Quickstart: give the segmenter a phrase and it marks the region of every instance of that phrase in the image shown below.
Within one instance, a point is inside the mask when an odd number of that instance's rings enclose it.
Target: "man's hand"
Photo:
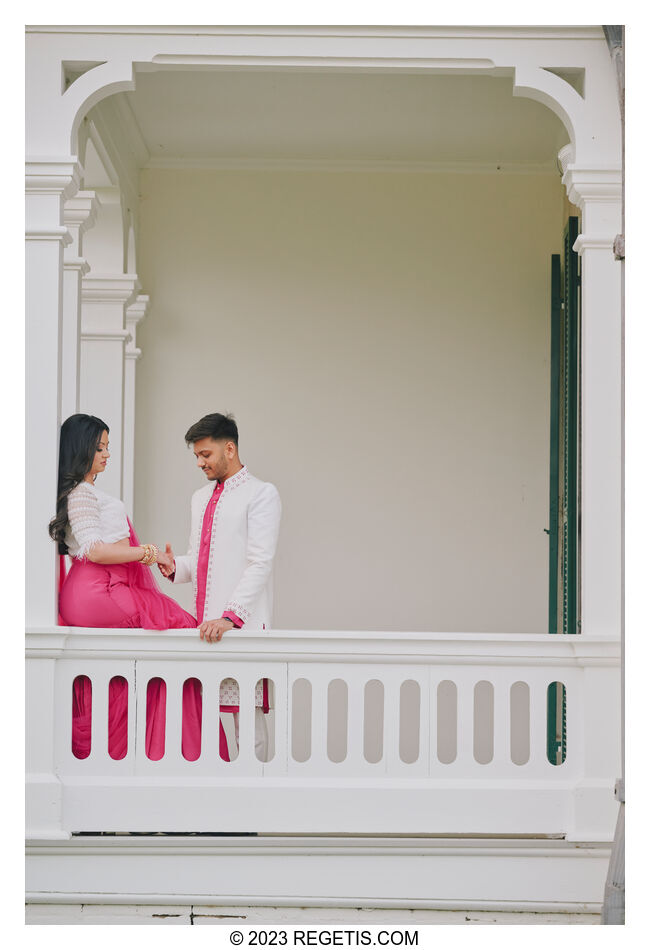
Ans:
[[[163,576],[169,577],[175,573],[175,561],[173,552],[170,544],[167,542],[165,552],[159,552],[157,559],[158,568]]]
[[[207,621],[203,622],[200,627],[200,638],[210,642],[216,642],[221,640],[225,632],[234,628],[234,624],[229,620],[221,617],[220,619]]]

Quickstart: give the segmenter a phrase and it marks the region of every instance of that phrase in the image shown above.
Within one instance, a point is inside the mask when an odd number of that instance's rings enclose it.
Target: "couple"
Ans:
[[[71,626],[160,629],[199,627],[201,639],[213,644],[228,630],[244,627],[259,628],[270,626],[272,603],[272,566],[278,535],[281,507],[277,488],[252,476],[239,459],[237,426],[233,418],[216,413],[202,417],[184,436],[209,484],[193,493],[191,504],[191,528],[188,554],[176,557],[168,544],[163,553],[153,544],[140,545],[122,502],[97,489],[94,479],[105,470],[109,456],[107,424],[96,417],[78,413],[64,421],[61,431],[56,515],[48,528],[62,555],[69,554],[73,563],[59,590],[59,622]],[[161,759],[164,747],[164,683],[160,679],[149,682],[147,709],[147,757]],[[199,681],[189,680],[194,686],[183,691],[183,753],[188,760],[197,758],[200,750],[201,694]],[[89,753],[90,682],[81,677],[74,696],[79,757]],[[161,573],[174,583],[193,582],[196,617],[183,610],[175,600],[162,594],[148,568],[156,562]],[[266,728],[262,711],[268,711],[268,688],[265,680],[256,691],[256,749],[260,758],[266,755]],[[238,725],[239,692],[235,680],[223,680],[219,701],[222,713],[232,713],[236,734]],[[113,723],[113,745],[126,753],[126,724]],[[219,733],[222,758],[231,759],[234,747],[229,748],[222,726]],[[116,710],[127,702],[125,695],[111,704]],[[123,729],[124,740],[116,737]]]

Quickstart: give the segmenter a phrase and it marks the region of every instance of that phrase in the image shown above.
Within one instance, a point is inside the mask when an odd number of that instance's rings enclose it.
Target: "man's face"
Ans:
[[[228,459],[226,453],[226,441],[216,441],[209,437],[197,441],[193,444],[193,448],[198,467],[204,472],[208,480],[221,480],[225,478],[228,470]]]

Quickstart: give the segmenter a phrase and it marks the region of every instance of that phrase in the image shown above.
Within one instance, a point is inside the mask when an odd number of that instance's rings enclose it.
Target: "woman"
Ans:
[[[63,625],[88,627],[164,629],[197,627],[195,618],[159,590],[148,567],[163,559],[155,545],[140,545],[122,502],[95,487],[95,478],[105,471],[110,454],[108,447],[108,426],[99,418],[83,413],[68,418],[61,427],[57,503],[57,511],[49,526],[50,535],[58,544],[60,555],[70,554],[73,564],[60,588],[59,620]],[[121,759],[126,753],[127,731],[127,682],[119,677],[111,681],[109,700],[109,755]],[[73,695],[73,753],[81,759],[90,753],[91,686],[89,677],[76,677]],[[146,754],[150,758],[161,759],[164,749],[164,727],[165,683],[159,678],[150,681],[147,694]],[[194,680],[195,687],[184,691],[183,712],[183,754],[190,759],[196,759],[200,751],[200,685]]]

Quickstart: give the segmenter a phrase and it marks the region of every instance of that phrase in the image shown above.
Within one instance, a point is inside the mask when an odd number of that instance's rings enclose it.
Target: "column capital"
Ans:
[[[138,324],[146,317],[148,311],[150,300],[149,296],[140,294],[135,300],[126,310],[126,325],[131,334],[131,342],[126,346],[125,355],[126,359],[137,360],[141,357],[141,351],[136,345],[136,332]]]
[[[93,226],[96,220],[97,214],[102,204],[94,191],[79,191],[66,201],[64,207],[64,222],[67,226],[78,228],[81,234]]]
[[[576,206],[582,208],[586,202],[622,202],[622,170],[618,165],[595,166],[579,166],[567,162],[563,169],[562,182],[566,188],[569,201]],[[561,165],[563,160],[561,151],[560,156]]]
[[[127,321],[137,326],[141,320],[145,318],[149,309],[150,299],[149,295],[139,294],[133,302],[127,307],[126,316]]]
[[[70,258],[66,257],[64,259],[64,271],[78,271],[83,278],[90,270],[90,266],[85,258],[75,256]]]
[[[579,234],[573,245],[573,249],[581,257],[586,250],[605,250],[614,254],[614,245],[615,239],[611,235]]]
[[[140,285],[137,276],[132,274],[108,275],[92,274],[83,278],[82,285],[82,299],[84,303],[121,303],[128,306],[134,300]]]
[[[71,244],[73,240],[67,228],[63,226],[54,226],[50,228],[40,227],[26,228],[25,237],[27,241],[35,241],[39,242],[46,241],[50,241],[60,243],[65,247]]]
[[[75,155],[66,158],[28,157],[25,164],[26,170],[26,193],[33,195],[58,195],[68,200],[78,191],[84,172],[83,168]]]

